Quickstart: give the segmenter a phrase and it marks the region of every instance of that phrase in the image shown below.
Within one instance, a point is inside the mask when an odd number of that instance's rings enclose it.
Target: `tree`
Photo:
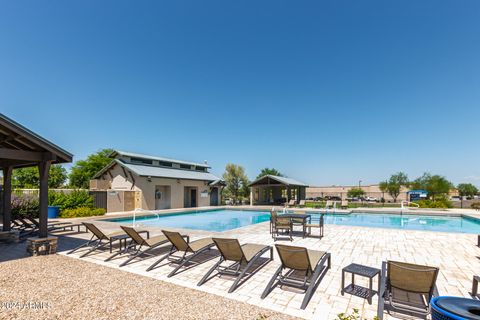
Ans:
[[[278,176],[282,177],[283,176],[279,171],[274,168],[269,168],[265,167],[267,168],[263,168],[259,174],[256,178],[257,179],[258,179],[266,175],[271,175]]]
[[[478,194],[479,191],[477,187],[470,183],[462,183],[457,186],[457,189],[459,193],[461,201],[461,206],[463,209],[463,197],[472,197],[477,194]]]
[[[398,197],[400,194],[402,186],[408,186],[409,184],[408,177],[405,173],[401,172],[391,175],[390,179],[382,182],[381,182],[379,186],[381,191],[383,192],[387,192],[394,200],[394,202],[396,202]]]
[[[89,182],[94,176],[97,173],[111,162],[113,160],[109,157],[113,151],[112,149],[103,149],[90,155],[84,160],[80,160],[75,163],[71,170],[70,177],[70,185],[76,188],[89,188]]]
[[[357,198],[361,197],[365,195],[365,191],[359,187],[355,187],[348,190],[347,195],[350,198]]]
[[[226,183],[226,187],[224,188],[225,196],[232,198],[235,202],[248,195],[248,187],[249,181],[246,175],[243,167],[235,164],[230,163],[226,165],[225,171],[222,177]]]
[[[446,196],[453,187],[453,184],[444,177],[439,175],[432,175],[429,173],[424,173],[422,176],[416,179],[410,184],[413,189],[422,189],[427,191],[430,198],[434,201],[436,196]]]
[[[13,170],[12,175],[12,186],[15,188],[39,188],[39,182],[40,180],[38,167],[34,166],[33,167],[29,167],[17,169]],[[49,188],[58,188],[64,185],[67,179],[67,171],[63,166],[59,165],[51,165],[49,172],[49,177],[48,184]]]

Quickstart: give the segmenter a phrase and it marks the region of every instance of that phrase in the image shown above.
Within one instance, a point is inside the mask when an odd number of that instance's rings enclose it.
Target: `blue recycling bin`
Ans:
[[[480,319],[480,301],[478,300],[457,297],[445,296],[440,296],[432,299],[431,306],[432,320],[447,320]]]
[[[50,219],[54,218],[58,218],[60,211],[60,207],[58,206],[48,206],[48,218]]]

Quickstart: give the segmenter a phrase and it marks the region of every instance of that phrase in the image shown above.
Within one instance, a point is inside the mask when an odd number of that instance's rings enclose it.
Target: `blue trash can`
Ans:
[[[442,296],[432,299],[431,306],[432,320],[452,320],[475,319],[480,319],[480,301],[478,300],[456,297]]]
[[[60,211],[60,207],[58,206],[48,206],[48,217],[49,219],[54,218],[58,218]]]

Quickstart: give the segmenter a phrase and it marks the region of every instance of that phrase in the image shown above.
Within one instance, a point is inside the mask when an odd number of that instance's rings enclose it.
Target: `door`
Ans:
[[[157,210],[166,209],[170,209],[171,205],[171,195],[170,186],[156,186],[155,191],[155,209]]]
[[[197,190],[195,189],[191,189],[190,192],[190,199],[191,201],[190,206],[193,207],[197,207]]]
[[[210,205],[213,206],[218,206],[218,188],[215,187],[211,189],[210,196]]]

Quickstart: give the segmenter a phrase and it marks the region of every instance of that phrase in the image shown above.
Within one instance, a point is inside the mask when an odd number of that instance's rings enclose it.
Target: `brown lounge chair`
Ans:
[[[312,233],[312,228],[319,228],[319,237],[323,237],[324,235],[324,214],[320,214],[320,216],[318,222],[313,222],[311,221],[306,224],[305,227],[308,228],[308,234],[311,235]]]
[[[346,200],[342,200],[341,203],[341,209],[347,209],[348,207],[348,201]]]
[[[330,253],[308,249],[304,247],[290,246],[277,244],[275,245],[281,261],[281,265],[277,270],[273,276],[262,294],[261,298],[264,299],[273,289],[277,284],[291,286],[305,290],[305,295],[300,309],[305,309],[313,294],[319,282],[323,277],[331,266],[331,257]],[[298,273],[304,273],[303,279],[298,278]],[[285,269],[289,270],[284,273],[281,272]]]
[[[125,235],[125,231],[117,231],[110,233],[106,234],[102,231],[95,225],[92,223],[87,222],[83,222],[83,223],[88,231],[92,232],[92,237],[87,242],[68,252],[67,254],[71,254],[79,249],[86,247],[91,248],[86,252],[79,257],[83,257],[96,250],[101,249],[108,245],[110,246],[110,252],[112,252],[113,241],[120,240],[120,238],[115,238],[116,236]]]
[[[129,245],[125,247],[125,249],[115,253],[106,259],[105,261],[108,261],[121,254],[130,253],[130,258],[125,261],[118,266],[121,267],[127,265],[128,263],[141,255],[148,255],[154,249],[169,242],[165,235],[160,235],[150,238],[148,231],[138,231],[132,227],[124,226],[120,226],[125,233],[132,239]],[[147,232],[147,238],[144,238],[141,233]],[[146,248],[143,251],[142,248]]]
[[[220,260],[207,272],[197,285],[200,286],[206,282],[212,273],[216,270],[218,274],[236,276],[235,280],[228,292],[231,293],[236,289],[241,280],[252,266],[265,252],[270,251],[270,258],[262,266],[262,267],[272,260],[273,260],[273,249],[271,246],[247,243],[242,245],[235,239],[213,238],[214,242],[221,254]],[[231,261],[234,263],[227,266],[222,266],[221,264],[227,261]]]
[[[288,202],[287,207],[294,207],[296,204],[296,200],[292,199]]]
[[[211,238],[204,238],[189,242],[188,238],[186,242],[183,236],[177,232],[173,232],[161,230],[172,245],[170,252],[162,257],[149,267],[146,271],[149,271],[153,269],[160,263],[166,259],[179,264],[170,273],[167,277],[172,277],[176,272],[195,257],[203,253],[207,250],[211,249],[215,244]],[[184,253],[179,257],[175,257],[174,254],[175,252]],[[188,252],[191,254],[187,256]]]
[[[380,283],[380,290],[378,302],[378,311],[377,316],[379,320],[383,319],[384,310],[387,309],[397,312],[405,312],[411,314],[417,314],[425,317],[429,314],[431,297],[438,295],[435,284],[439,270],[439,268],[394,261],[382,262],[382,271]]]
[[[303,206],[304,208],[306,204],[306,200],[301,200],[300,199],[299,204],[298,206],[302,208]]]
[[[275,242],[280,232],[288,232],[289,237],[290,241],[293,241],[293,226],[292,219],[284,217],[278,216],[277,212],[273,210],[271,212],[270,222],[271,224],[271,233],[274,240]]]

